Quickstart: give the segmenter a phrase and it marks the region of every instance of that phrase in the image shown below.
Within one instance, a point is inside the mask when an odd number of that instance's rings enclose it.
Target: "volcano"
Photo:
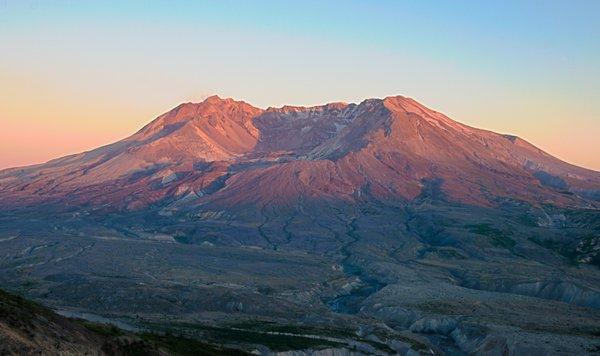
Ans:
[[[563,206],[596,207],[600,191],[600,173],[571,165],[553,157],[520,138],[474,128],[459,123],[408,98],[400,96],[366,100],[359,104],[334,103],[313,107],[256,108],[244,102],[212,96],[201,103],[182,104],[157,118],[132,136],[116,143],[87,152],[57,159],[41,165],[4,170],[0,174],[0,198],[7,203],[20,205],[44,202],[102,205],[115,209],[135,210],[158,204],[175,204],[184,198],[186,207],[211,203],[228,208],[245,206],[294,205],[300,199],[356,201],[366,197],[381,200],[394,199],[411,201],[433,187],[450,201],[489,206],[508,200],[518,200],[533,204],[553,204]]]
[[[244,351],[302,350],[307,354],[329,346],[329,355],[356,350],[366,354],[585,354],[599,351],[600,287],[600,173],[561,161],[521,138],[466,126],[403,96],[364,100],[360,104],[334,103],[311,107],[257,108],[245,102],[213,96],[200,103],[185,103],[162,115],[128,138],[90,151],[53,160],[43,164],[0,171],[0,282],[2,286],[72,315],[138,323],[136,327],[205,339]]]

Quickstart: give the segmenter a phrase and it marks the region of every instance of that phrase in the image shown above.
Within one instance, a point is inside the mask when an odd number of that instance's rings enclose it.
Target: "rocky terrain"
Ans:
[[[406,97],[364,100],[361,104],[334,103],[315,107],[256,108],[244,102],[211,97],[201,103],[181,105],[151,122],[131,137],[105,147],[33,166],[0,171],[0,281],[4,288],[17,291],[70,315],[106,318],[138,327],[178,333],[194,339],[207,338],[245,351],[322,353],[405,354],[591,354],[600,352],[600,173],[564,163],[521,139],[465,126]],[[255,336],[293,338],[287,341],[255,340]],[[226,339],[224,330],[237,332],[234,342]]]
[[[204,354],[208,355],[225,354],[245,354],[240,351],[220,348],[193,340],[170,335],[146,334],[127,332],[122,330],[113,325],[92,323],[79,319],[70,319],[55,313],[51,310],[15,295],[0,291],[0,355],[30,355],[35,354],[56,355],[179,355]]]

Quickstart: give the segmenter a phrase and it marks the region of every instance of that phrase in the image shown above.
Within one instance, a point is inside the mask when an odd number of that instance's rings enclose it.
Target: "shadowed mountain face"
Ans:
[[[547,154],[519,138],[477,129],[463,125],[408,98],[400,97],[366,100],[359,105],[338,103],[308,108],[287,106],[277,109],[262,110],[245,103],[213,96],[198,104],[183,104],[157,118],[137,133],[119,142],[91,151],[58,159],[41,165],[4,170],[0,174],[0,198],[7,203],[18,205],[46,202],[105,205],[113,209],[139,209],[167,200],[191,206],[212,203],[228,208],[244,206],[289,205],[300,199],[356,201],[365,194],[376,200],[411,200],[422,194],[428,182],[436,182],[437,190],[450,201],[491,207],[505,200],[519,200],[536,205],[547,203],[561,206],[596,207],[600,186],[600,173],[569,165]]]
[[[124,140],[91,151],[33,166],[0,171],[0,283],[55,307],[142,322],[193,334],[197,322],[258,328],[259,335],[279,329],[330,335],[335,328],[336,346],[355,348],[357,341],[366,353],[422,351],[428,353],[580,354],[599,350],[600,266],[600,173],[564,163],[521,139],[465,126],[406,97],[364,100],[361,104],[334,103],[313,107],[256,108],[244,102],[211,97],[198,104],[182,104]]]

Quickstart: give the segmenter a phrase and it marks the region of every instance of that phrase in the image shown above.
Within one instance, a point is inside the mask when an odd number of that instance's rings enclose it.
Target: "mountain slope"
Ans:
[[[451,201],[490,206],[505,200],[519,200],[534,204],[548,203],[563,206],[595,206],[600,190],[600,173],[570,165],[555,158],[517,137],[499,134],[462,125],[410,99],[398,96],[384,99],[369,99],[359,104],[334,103],[310,108],[288,106],[263,110],[242,102],[213,96],[198,104],[183,104],[162,115],[135,134],[119,142],[87,152],[54,160],[42,165],[4,170],[0,174],[0,197],[10,204],[23,205],[44,202],[102,205],[136,210],[152,204],[184,198],[188,204],[216,203],[231,207],[240,204],[289,204],[297,198],[354,200],[367,193],[371,198],[411,200],[420,195],[428,182],[437,182],[441,192]]]
[[[94,333],[82,326],[56,314],[41,306],[0,290],[0,354],[31,354],[35,353],[54,354],[91,354],[99,351],[104,341],[102,337]]]

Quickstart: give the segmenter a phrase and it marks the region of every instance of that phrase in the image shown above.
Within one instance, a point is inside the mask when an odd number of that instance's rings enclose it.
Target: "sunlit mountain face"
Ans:
[[[574,207],[594,207],[600,185],[600,173],[570,165],[543,152],[520,138],[482,130],[463,125],[408,98],[369,99],[359,104],[334,103],[315,107],[289,107],[260,109],[243,102],[213,96],[198,104],[183,104],[160,116],[132,136],[116,143],[87,152],[57,159],[41,165],[5,170],[0,173],[0,194],[5,201],[19,206],[41,202],[104,205],[108,211],[129,210],[160,206],[170,209],[182,204],[191,208],[207,204],[221,205],[230,209],[245,206],[293,206],[300,199],[354,202],[366,198],[381,201],[411,201],[426,192],[428,184],[432,184],[451,202],[493,207],[504,201],[521,201],[536,206],[544,203]]]
[[[374,354],[418,352],[443,353],[579,354],[598,351],[600,310],[600,173],[561,161],[519,138],[466,126],[407,97],[367,99],[359,104],[333,103],[312,107],[257,108],[245,102],[213,96],[200,103],[184,103],[155,119],[132,136],[104,147],[37,165],[0,171],[0,280],[7,289],[18,290],[54,308],[132,323],[144,328],[185,332],[249,352],[260,346],[271,351],[330,348],[341,352],[353,349]],[[297,340],[280,349],[258,337],[221,340],[206,330],[233,327],[258,336],[285,330]],[[330,340],[305,335],[330,335]]]

